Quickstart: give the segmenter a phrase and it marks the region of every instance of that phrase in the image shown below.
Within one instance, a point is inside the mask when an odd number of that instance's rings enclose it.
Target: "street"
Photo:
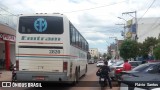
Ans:
[[[102,89],[100,88],[98,83],[97,80],[98,82],[98,77],[96,76],[96,72],[98,68],[97,68],[95,64],[88,64],[88,71],[86,75],[82,77],[81,78],[79,83],[74,87],[75,86],[63,87],[63,84],[62,87],[56,87],[52,88],[54,87],[44,88],[14,88],[14,90],[54,90],[52,89],[57,90],[98,90]],[[109,87],[105,87],[105,90],[119,90],[119,87],[115,86],[117,85],[116,82],[114,82],[112,83],[113,87],[112,89],[109,89]],[[13,88],[0,88],[0,90],[13,90]]]

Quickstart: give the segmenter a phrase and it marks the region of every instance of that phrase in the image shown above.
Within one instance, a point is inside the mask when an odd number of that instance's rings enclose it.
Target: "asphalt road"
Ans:
[[[88,67],[88,71],[86,75],[80,78],[80,82],[75,86],[70,86],[66,87],[62,85],[61,87],[53,87],[51,88],[52,87],[44,88],[0,88],[0,90],[101,90],[101,88],[99,86],[98,81],[98,77],[96,76],[96,72],[98,69],[96,66],[96,64],[89,64]],[[119,87],[117,87],[117,83],[116,82],[112,82],[113,88],[111,89],[108,88],[110,87],[105,87],[105,89],[103,90],[119,90]]]

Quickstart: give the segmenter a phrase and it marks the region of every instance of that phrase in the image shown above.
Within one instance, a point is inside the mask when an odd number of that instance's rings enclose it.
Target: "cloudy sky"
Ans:
[[[101,53],[102,51],[102,53],[107,51],[107,46],[114,42],[115,42],[115,38],[111,37],[115,37],[118,39],[122,40],[123,38],[121,35],[121,31],[124,30],[122,25],[115,25],[118,24],[124,24],[126,19],[127,21],[128,20],[133,18],[135,14],[127,15],[121,14],[124,12],[130,12],[137,11],[137,18],[154,17],[160,17],[160,0],[0,0],[0,4],[6,6],[11,12],[15,14],[19,14],[24,13],[22,14],[29,13],[52,13],[57,12],[65,14],[75,26],[82,34],[87,40],[90,44],[90,48],[98,48]],[[125,19],[125,20],[116,18],[120,17]]]

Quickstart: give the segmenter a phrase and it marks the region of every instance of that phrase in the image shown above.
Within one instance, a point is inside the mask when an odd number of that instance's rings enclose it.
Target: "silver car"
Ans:
[[[121,61],[118,61],[112,65],[110,66],[110,70],[111,70],[110,74],[109,74],[112,80],[116,80],[115,71],[117,69],[123,67],[124,60],[123,62],[123,60],[119,60]]]
[[[97,67],[103,66],[104,65],[104,61],[98,61],[97,63]]]
[[[88,62],[88,64],[94,64],[95,60],[94,62],[94,59],[90,59]]]

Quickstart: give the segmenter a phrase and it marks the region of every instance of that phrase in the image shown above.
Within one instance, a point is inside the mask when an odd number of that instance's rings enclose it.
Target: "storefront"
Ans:
[[[2,33],[0,31],[0,69],[2,69],[9,70],[10,66],[15,63],[15,36],[13,35]]]

